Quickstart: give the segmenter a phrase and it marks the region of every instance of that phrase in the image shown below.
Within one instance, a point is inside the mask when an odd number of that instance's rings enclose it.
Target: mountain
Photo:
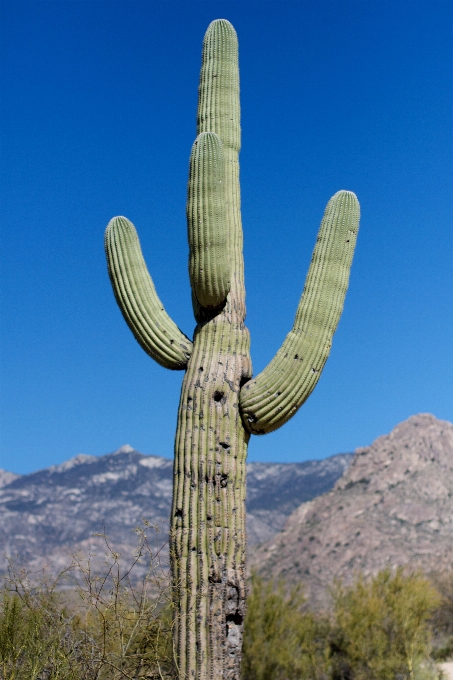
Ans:
[[[145,456],[127,445],[110,454],[100,457],[81,454],[61,464],[31,474],[20,476],[0,470],[0,571],[6,568],[8,557],[38,569],[48,562],[54,570],[65,566],[69,555],[75,552],[103,551],[102,540],[97,534],[107,533],[117,551],[130,556],[137,542],[133,530],[145,518],[160,529],[156,541],[162,544],[166,542],[172,494],[173,464],[171,460],[156,456]],[[301,503],[331,488],[349,464],[353,454],[340,454],[324,460],[290,464],[252,463],[247,464],[247,495],[249,544],[253,545],[268,539],[282,529],[287,518]]]
[[[251,561],[264,576],[282,577],[291,582],[302,581],[312,602],[323,605],[327,602],[327,589],[336,576],[349,583],[358,571],[367,575],[376,573],[382,568],[400,565],[428,572],[450,570],[453,564],[453,425],[428,414],[419,414],[398,425],[390,434],[380,437],[369,447],[357,449],[350,465],[331,491],[303,504],[292,513],[283,530],[254,552]]]

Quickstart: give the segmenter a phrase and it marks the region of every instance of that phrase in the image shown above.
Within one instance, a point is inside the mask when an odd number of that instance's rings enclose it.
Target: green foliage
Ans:
[[[433,630],[433,651],[432,656],[437,660],[441,661],[453,659],[453,572],[438,575],[434,577],[434,582],[441,598],[439,605],[434,612],[431,621],[431,626]]]
[[[69,629],[65,609],[60,606],[54,593],[43,586],[36,592],[16,592],[12,593],[5,589],[0,603],[0,664],[2,680],[37,680],[44,672],[47,679],[70,680],[75,677],[71,667],[71,644],[67,642]]]
[[[340,583],[334,588],[335,624],[335,634],[332,645],[334,651],[333,678],[353,678],[357,680],[377,680],[414,679],[423,675],[423,661],[429,657],[430,649],[429,617],[439,603],[439,597],[435,589],[425,577],[418,573],[406,575],[399,568],[394,574],[389,570],[384,570],[368,582],[361,576],[352,587],[344,589]]]
[[[393,573],[386,569],[370,580],[359,577],[353,585],[347,588],[337,582],[332,592],[334,605],[330,618],[307,610],[304,597],[297,588],[287,594],[283,584],[266,583],[255,574],[252,578],[252,589],[247,602],[247,615],[245,621],[242,673],[245,680],[436,680],[440,675],[430,656],[431,623],[434,610],[449,625],[453,625],[447,599],[441,601],[431,582],[419,573],[405,574],[401,568]]]
[[[361,577],[349,588],[337,583],[333,590],[334,609],[330,617],[309,611],[301,588],[286,590],[283,583],[264,582],[257,574],[252,577],[244,634],[242,673],[243,680],[434,680],[440,675],[430,659],[430,627],[444,641],[453,630],[453,576],[446,576],[436,582],[437,591],[422,574],[406,574],[400,569],[393,573],[386,569],[369,581]],[[134,581],[133,570],[143,564],[147,551],[146,537],[139,532],[140,544],[131,564],[124,568],[120,556],[107,546],[103,573],[96,571],[89,560],[74,559],[71,575],[77,578],[70,591],[62,590],[63,578],[32,583],[23,573],[10,573],[0,599],[0,680],[96,680],[151,679],[170,680],[176,676],[172,639],[171,595],[166,574],[162,573],[149,553],[147,573]],[[434,655],[437,660],[447,658],[437,649]]]
[[[87,561],[75,556],[71,569],[57,579],[32,581],[23,573],[11,571],[0,600],[0,680],[137,680],[141,678],[167,680],[176,676],[173,657],[171,597],[166,573],[161,571],[156,557],[152,555],[143,531],[139,531],[139,546],[130,565],[124,566],[120,555],[111,549],[105,536],[107,550],[102,573],[94,569],[91,558]],[[64,591],[60,588],[69,572],[72,576],[72,589]],[[135,578],[133,572],[140,567],[142,576]]]
[[[244,626],[244,637],[242,667],[244,680],[298,680],[302,678],[311,678],[315,680],[327,679],[328,657],[327,622],[304,609],[305,600],[299,589],[293,589],[287,596],[282,583],[276,586],[271,582],[266,583],[255,574],[252,578],[252,589],[247,601],[247,614]]]

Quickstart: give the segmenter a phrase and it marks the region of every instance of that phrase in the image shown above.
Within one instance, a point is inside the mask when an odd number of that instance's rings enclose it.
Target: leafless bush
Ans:
[[[158,530],[144,521],[144,527],[136,529],[137,547],[129,562],[115,550],[106,534],[101,534],[105,548],[102,570],[98,568],[98,555],[75,555],[70,565],[54,579],[44,573],[31,575],[22,570],[11,567],[5,581],[0,606],[0,680],[136,680],[140,678],[167,680],[175,676],[175,668],[172,641],[172,595],[167,570],[160,560],[161,550],[152,550],[147,534]]]

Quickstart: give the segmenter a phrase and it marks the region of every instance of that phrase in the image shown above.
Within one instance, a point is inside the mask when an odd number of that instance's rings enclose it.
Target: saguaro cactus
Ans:
[[[190,156],[187,210],[190,279],[196,326],[192,343],[177,327],[163,309],[145,265],[134,226],[124,217],[115,217],[107,227],[105,241],[109,275],[118,304],[135,337],[148,354],[166,368],[185,370],[179,407],[175,447],[173,503],[171,521],[171,557],[176,609],[174,636],[179,678],[239,680],[243,621],[245,613],[245,460],[250,434],[263,434],[278,428],[293,416],[315,387],[328,355],[344,302],[359,223],[359,205],[353,192],[341,191],[333,196],[327,205],[293,327],[272,362],[253,381],[249,347],[249,333],[244,324],[245,306],[239,179],[240,121],[238,51],[236,32],[228,20],[216,20],[208,27],[203,44],[197,119],[197,136]]]

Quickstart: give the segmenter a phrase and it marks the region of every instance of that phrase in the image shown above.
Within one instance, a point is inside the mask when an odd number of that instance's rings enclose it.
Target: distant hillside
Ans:
[[[116,452],[99,458],[81,454],[64,463],[27,475],[19,476],[0,470],[0,570],[5,569],[8,556],[18,559],[33,567],[39,567],[48,561],[55,569],[66,564],[69,554],[79,551],[98,550],[101,542],[94,534],[105,531],[111,538],[117,550],[129,555],[136,539],[133,530],[145,518],[160,528],[159,542],[165,543],[167,535],[172,493],[172,461],[161,457],[143,455],[129,446],[123,446]],[[247,502],[248,512],[247,525],[250,545],[263,542],[282,529],[287,518],[301,503],[330,489],[348,466],[353,454],[340,454],[324,460],[290,464],[251,463],[247,465]]]
[[[326,603],[326,588],[336,576],[350,582],[358,571],[372,575],[382,568],[403,565],[428,571],[441,571],[453,568],[453,425],[428,414],[419,414],[398,425],[389,435],[381,436],[369,447],[358,449],[348,469],[332,490],[300,506],[289,518],[283,531],[255,551],[251,560],[265,576],[281,576],[290,581],[303,582],[313,602]]]

